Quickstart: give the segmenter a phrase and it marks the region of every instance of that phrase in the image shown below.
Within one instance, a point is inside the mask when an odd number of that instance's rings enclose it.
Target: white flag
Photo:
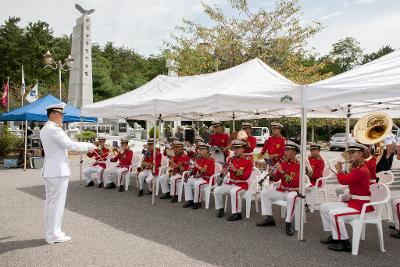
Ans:
[[[24,69],[22,65],[22,80],[21,91],[21,95],[24,96],[26,88],[25,84],[24,75]]]
[[[30,103],[31,103],[37,100],[38,98],[38,83],[35,84],[35,85],[30,91],[27,95],[25,99]]]

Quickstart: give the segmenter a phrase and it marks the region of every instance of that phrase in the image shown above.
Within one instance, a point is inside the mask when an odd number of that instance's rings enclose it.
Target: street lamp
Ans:
[[[73,59],[70,54],[63,62],[60,60],[56,62],[51,54],[48,50],[44,56],[43,55],[44,61],[45,65],[46,64],[45,68],[49,67],[54,70],[58,70],[59,74],[59,97],[61,101],[62,99],[62,92],[61,79],[61,75],[62,71],[67,71],[71,70],[74,59]]]

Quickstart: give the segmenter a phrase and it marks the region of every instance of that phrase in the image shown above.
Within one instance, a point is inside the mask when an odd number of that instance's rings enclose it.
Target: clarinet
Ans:
[[[271,177],[274,172],[276,171],[278,164],[279,164],[286,160],[286,157],[282,157],[276,164],[272,166],[270,171],[257,183],[260,185],[262,191],[262,189],[264,181],[268,178],[266,177]]]

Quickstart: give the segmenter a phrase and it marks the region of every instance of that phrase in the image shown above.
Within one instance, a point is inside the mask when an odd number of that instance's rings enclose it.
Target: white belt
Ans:
[[[355,195],[351,195],[351,199],[357,200],[361,200],[368,201],[370,200],[370,196],[363,196]]]

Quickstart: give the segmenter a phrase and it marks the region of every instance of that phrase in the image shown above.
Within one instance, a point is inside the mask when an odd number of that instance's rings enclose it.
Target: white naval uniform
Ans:
[[[142,170],[138,176],[139,188],[139,190],[143,190],[143,186],[145,180],[146,181],[148,188],[149,192],[152,191],[152,183],[153,177],[154,177],[151,169],[144,169],[143,172]]]
[[[96,174],[95,176],[97,180],[98,185],[99,184],[102,182],[102,178],[104,170],[104,168],[98,165],[94,166],[90,166],[84,170],[84,173],[86,185],[90,182],[94,180],[92,177],[93,172],[94,173]]]
[[[244,189],[240,187],[233,184],[222,184],[222,185],[215,188],[214,190],[215,206],[217,210],[224,208],[225,203],[224,202],[224,196],[229,194],[231,202],[232,215],[233,214],[242,212],[241,211],[241,204],[239,201],[239,196],[240,192],[245,191]]]
[[[280,200],[283,200],[287,202],[286,215],[285,222],[291,223],[293,220],[295,209],[295,205],[298,198],[298,196],[297,191],[286,191],[282,192],[273,187],[268,187],[270,188],[263,189],[260,195],[261,199],[261,205],[262,215],[268,215],[273,216],[272,207],[273,202]]]
[[[91,151],[95,148],[93,144],[81,142],[75,142],[70,139],[62,129],[55,123],[49,120],[40,131],[40,139],[44,149],[45,157],[42,173],[44,180],[46,193],[45,208],[45,219],[46,241],[51,242],[63,237],[65,235],[61,230],[62,221],[65,203],[68,184],[68,179],[70,175],[70,165],[67,151],[77,151],[84,152]]]
[[[392,208],[393,216],[395,227],[395,229],[400,231],[400,196],[395,196],[397,197],[392,197]]]
[[[191,201],[191,200],[195,203],[200,203],[201,201],[201,189],[209,184],[210,183],[200,177],[196,178],[192,177],[189,177],[186,183],[184,183],[185,195],[185,201]],[[193,188],[194,190],[194,198],[193,195]]]

